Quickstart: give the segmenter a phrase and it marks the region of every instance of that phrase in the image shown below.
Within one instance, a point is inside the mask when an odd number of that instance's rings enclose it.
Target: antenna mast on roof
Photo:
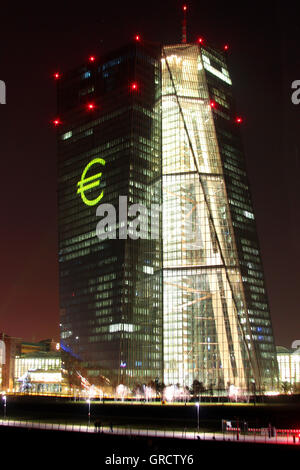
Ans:
[[[186,22],[187,16],[187,6],[185,3],[182,8],[183,12],[182,30],[182,43],[186,43],[187,41],[187,20]]]

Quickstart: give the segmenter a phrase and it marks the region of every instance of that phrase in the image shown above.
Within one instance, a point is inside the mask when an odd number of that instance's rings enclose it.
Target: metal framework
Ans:
[[[203,64],[199,46],[182,44],[175,46],[168,46],[163,49],[162,69],[163,163],[163,228],[164,280],[164,358],[165,382],[189,385],[197,378],[206,386],[222,389],[232,384],[247,390],[252,379],[259,385],[260,377],[255,353],[249,354],[249,348],[254,351],[251,329],[247,328],[247,338],[241,322],[249,326],[247,311],[225,184]]]

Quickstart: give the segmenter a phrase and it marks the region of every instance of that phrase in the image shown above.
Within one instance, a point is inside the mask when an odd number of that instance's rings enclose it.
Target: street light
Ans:
[[[89,399],[91,398],[87,399],[88,407],[88,424],[90,427],[90,406],[91,400]]]
[[[199,412],[200,404],[199,402],[195,402],[197,403],[195,404],[197,409],[197,431],[199,434]]]
[[[2,398],[4,402],[4,419],[6,419],[6,402],[7,398],[5,394],[2,396]]]

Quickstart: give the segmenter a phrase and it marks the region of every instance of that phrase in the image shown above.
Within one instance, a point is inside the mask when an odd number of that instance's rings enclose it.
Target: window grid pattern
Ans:
[[[123,384],[133,386],[137,383],[145,383],[156,378],[162,379],[162,285],[161,262],[161,236],[156,240],[150,240],[150,223],[144,240],[119,239],[119,196],[127,196],[128,206],[139,203],[150,209],[151,204],[161,204],[161,122],[160,99],[160,48],[144,50],[143,46],[135,43],[106,57],[86,71],[80,70],[65,74],[59,85],[59,112],[63,121],[58,137],[58,194],[61,336],[63,345],[82,361],[81,366],[85,368],[88,376],[92,373],[94,384],[101,375],[107,377],[112,385]],[[111,203],[116,210],[117,239],[99,240],[96,236],[96,227],[99,220],[96,216],[97,206],[92,207],[86,206],[78,195],[76,189],[83,170],[90,161],[98,157],[104,159],[100,188],[104,193],[101,203]],[[85,104],[86,97],[85,88],[96,106],[92,113],[87,112]],[[139,90],[134,93],[130,90],[130,84],[133,80],[139,82]]]
[[[205,72],[198,46],[191,45],[165,46],[162,62],[162,118],[163,140],[163,248],[164,330],[164,379],[166,384],[178,383],[190,386],[195,378],[206,387],[225,389],[231,384],[247,390],[257,371],[255,351],[251,350],[253,341],[248,319],[238,258],[221,160],[207,85]]]

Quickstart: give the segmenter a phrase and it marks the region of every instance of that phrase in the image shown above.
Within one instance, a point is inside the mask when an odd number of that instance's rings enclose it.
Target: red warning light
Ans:
[[[90,112],[90,110],[94,110],[95,108],[95,104],[91,102],[89,103],[87,103],[87,108]]]
[[[229,50],[229,45],[227,44],[224,45],[224,50],[227,51]]]
[[[60,77],[60,73],[58,72],[54,73],[53,75],[55,79],[59,79]]]
[[[90,62],[94,62],[96,60],[95,56],[90,56],[89,59]]]
[[[216,106],[216,102],[213,100],[210,101],[210,106],[211,108],[215,108]]]
[[[136,41],[140,41],[141,39],[140,35],[138,33],[136,36],[135,34],[135,39]]]
[[[138,90],[138,86],[137,82],[132,82],[130,86],[131,91],[136,91]]]
[[[200,37],[197,39],[198,44],[203,44],[204,42],[204,38]]]
[[[187,11],[187,6],[185,3],[183,6],[183,11]]]
[[[60,119],[58,118],[54,118],[52,122],[55,127],[59,126],[61,123]]]
[[[243,121],[242,117],[238,116],[235,118],[235,122],[238,124],[241,124]]]

